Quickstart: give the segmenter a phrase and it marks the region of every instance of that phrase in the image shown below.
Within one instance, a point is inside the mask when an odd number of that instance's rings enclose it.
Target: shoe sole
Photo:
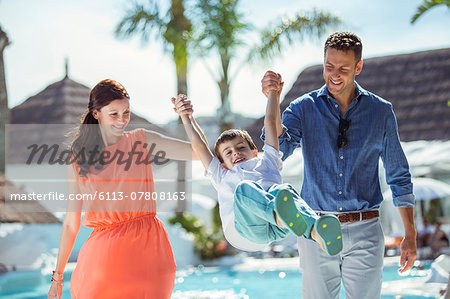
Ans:
[[[317,233],[322,239],[325,248],[327,253],[332,256],[337,254],[341,251],[343,246],[342,241],[342,235],[340,223],[337,217],[330,215],[324,215],[315,221],[315,229]]]
[[[301,214],[298,210],[294,202],[293,197],[291,192],[287,190],[281,190],[277,195],[275,201],[275,211],[277,215],[288,229],[294,234],[298,236],[302,236],[306,231],[307,225]]]

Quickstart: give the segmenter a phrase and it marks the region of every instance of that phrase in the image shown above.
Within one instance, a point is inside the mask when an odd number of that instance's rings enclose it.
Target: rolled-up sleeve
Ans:
[[[386,123],[386,127],[381,158],[382,158],[386,174],[386,180],[389,185],[392,192],[394,205],[397,207],[414,207],[415,203],[415,197],[413,193],[413,185],[412,185],[408,162],[400,143],[396,118],[391,105],[389,111],[387,114]]]
[[[285,110],[282,115],[282,134],[278,137],[279,143],[279,149],[283,154],[282,159],[283,161],[290,156],[299,145],[302,135],[298,100],[294,100]],[[261,139],[265,142],[265,131],[263,127],[262,132]]]

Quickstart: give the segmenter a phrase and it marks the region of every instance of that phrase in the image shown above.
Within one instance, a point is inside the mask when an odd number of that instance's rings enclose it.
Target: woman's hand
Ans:
[[[177,98],[172,97],[172,102],[175,106],[173,108],[175,112],[181,116],[182,115],[186,115],[188,116],[192,115],[193,111],[193,106],[191,105],[191,101],[187,99],[186,95],[182,94],[179,94]]]
[[[54,280],[51,283],[51,285],[48,294],[48,299],[54,299],[55,297],[59,299],[62,297],[63,286],[62,285],[62,281],[58,281]]]

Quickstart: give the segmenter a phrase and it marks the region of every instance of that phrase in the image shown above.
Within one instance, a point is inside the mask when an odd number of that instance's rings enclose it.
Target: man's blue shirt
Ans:
[[[394,205],[398,207],[414,207],[414,197],[408,163],[400,144],[396,119],[391,104],[379,97],[363,89],[355,81],[356,89],[356,96],[352,101],[343,118],[351,122],[345,135],[349,143],[344,147],[338,149],[337,140],[339,134],[340,108],[338,103],[329,93],[325,84],[321,89],[308,93],[293,101],[283,113],[282,118],[283,134],[279,137],[280,149],[283,153],[283,160],[290,156],[297,147],[301,145],[304,161],[304,178],[301,195],[313,210],[339,212],[377,209],[383,199],[380,188],[378,172],[380,156],[386,171],[386,180],[393,193]]]

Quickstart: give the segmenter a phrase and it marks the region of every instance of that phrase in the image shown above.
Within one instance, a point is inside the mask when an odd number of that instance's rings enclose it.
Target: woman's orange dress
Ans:
[[[120,165],[116,162],[106,165],[100,170],[94,170],[88,173],[86,178],[78,176],[79,167],[74,163],[74,168],[77,175],[77,192],[81,194],[91,194],[97,197],[93,200],[84,200],[85,214],[83,220],[83,225],[95,228],[83,246],[79,254],[76,268],[72,274],[70,288],[72,298],[78,299],[145,298],[170,298],[174,285],[176,266],[168,236],[162,222],[156,217],[156,203],[152,200],[145,200],[145,196],[154,192],[154,188],[151,165],[143,163],[137,165],[135,155],[130,166],[126,171],[126,163]],[[121,151],[127,155],[131,150],[134,144],[138,145],[135,151],[141,151],[147,154],[146,149],[142,147],[146,140],[144,130],[137,130],[132,132],[126,132],[117,144],[104,148],[113,152]],[[108,198],[122,198],[122,200],[105,200]]]

